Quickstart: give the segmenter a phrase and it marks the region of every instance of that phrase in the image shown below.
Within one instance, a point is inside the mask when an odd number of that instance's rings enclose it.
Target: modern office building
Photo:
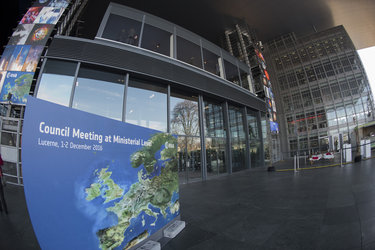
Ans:
[[[234,56],[247,65],[251,70],[252,77],[254,80],[254,91],[258,97],[264,99],[267,111],[267,118],[264,122],[267,129],[263,135],[264,141],[265,159],[271,163],[281,160],[281,154],[277,116],[277,110],[274,97],[272,84],[269,75],[266,61],[263,55],[263,50],[264,48],[261,41],[259,41],[254,30],[249,28],[247,24],[242,21],[234,26],[232,29],[227,29],[225,32],[224,47]]]
[[[340,144],[350,142],[350,133],[356,126],[374,120],[374,105],[370,87],[361,61],[351,40],[343,26],[338,26],[333,28],[306,36],[299,37],[292,33],[282,36],[270,41],[265,44],[265,53],[271,69],[270,73],[273,84],[278,110],[278,116],[281,133],[281,144],[284,156],[292,156],[298,152],[302,154],[320,151],[336,150],[340,148]],[[340,142],[340,134],[342,134],[342,142]]]
[[[61,18],[49,30],[48,37],[40,49],[39,55],[32,71],[22,71],[23,67],[11,69],[8,62],[17,47],[20,59],[25,48],[30,49],[28,40],[24,39],[32,29],[33,21],[40,19],[32,18],[18,27],[12,43],[7,46],[2,59],[2,77],[4,82],[1,97],[2,104],[1,151],[6,164],[4,171],[8,181],[22,185],[22,171],[21,146],[23,114],[27,103],[12,85],[17,85],[17,78],[11,81],[7,78],[13,73],[16,78],[27,74],[27,80],[23,90],[35,97],[71,108],[80,110],[113,119],[178,135],[178,163],[180,183],[204,179],[264,165],[263,135],[265,130],[266,108],[264,100],[256,96],[252,89],[253,81],[249,67],[216,45],[181,27],[155,16],[105,0],[106,10],[98,9],[95,2],[83,1],[63,1],[68,3],[61,12]],[[100,15],[100,22],[92,23],[79,21],[82,15]],[[39,9],[30,10],[30,17],[36,16],[46,8],[42,3]],[[94,30],[96,36],[86,35]],[[22,66],[20,61],[16,65]]]

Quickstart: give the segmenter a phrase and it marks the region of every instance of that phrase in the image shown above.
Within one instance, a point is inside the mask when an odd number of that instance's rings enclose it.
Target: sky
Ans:
[[[373,95],[374,98],[375,86],[375,46],[372,47],[367,48],[359,50],[358,49],[358,53],[364,66],[366,72],[371,88]]]

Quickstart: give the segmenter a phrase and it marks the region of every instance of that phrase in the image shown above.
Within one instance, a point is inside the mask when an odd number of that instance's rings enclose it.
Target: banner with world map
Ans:
[[[176,137],[166,133],[98,116],[31,97],[29,97],[23,128],[22,153],[24,187],[28,209],[34,230],[42,249],[127,249],[134,246],[159,230],[179,216],[179,188],[176,155]]]

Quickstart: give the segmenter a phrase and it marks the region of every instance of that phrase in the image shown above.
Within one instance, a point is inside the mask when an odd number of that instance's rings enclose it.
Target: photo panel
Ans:
[[[43,24],[56,24],[61,16],[64,10],[65,10],[64,8],[50,7],[44,7],[40,13],[39,14],[34,23]]]
[[[265,96],[268,98],[270,98],[270,95],[269,88],[265,86],[264,87]]]
[[[39,14],[42,8],[43,7],[31,7],[23,17],[20,23],[21,24],[33,24],[35,20]]]
[[[15,45],[9,45],[8,47],[7,45],[1,57],[0,62],[0,71],[4,71],[7,70],[9,63],[11,57],[15,48]]]
[[[33,2],[33,7],[44,7],[49,5],[51,1],[52,0],[35,0],[34,4]]]
[[[272,102],[273,112],[276,112],[276,107],[274,99],[272,99]]]
[[[7,102],[9,97],[11,102],[15,104],[25,104],[29,93],[34,73],[24,72],[20,72],[8,71],[5,78],[1,91],[0,98],[0,102]]]
[[[0,90],[1,90],[5,79],[6,75],[7,72],[5,71],[0,71]]]
[[[49,7],[65,8],[69,5],[70,1],[71,0],[50,0],[48,6]]]
[[[12,55],[10,59],[9,64],[7,70],[10,71],[21,71],[24,63],[29,52],[31,46],[29,45],[16,45]]]
[[[34,24],[19,24],[16,29],[13,33],[8,43],[8,45],[24,45],[29,35],[33,28]]]
[[[32,31],[29,36],[26,42],[26,44],[31,45],[45,45],[54,27],[54,25],[50,24],[35,24]]]
[[[31,72],[35,72],[36,68],[40,58],[42,52],[44,48],[44,46],[40,46],[36,45],[38,46],[31,46],[31,47],[28,54],[26,59],[23,65],[23,67],[21,71]]]

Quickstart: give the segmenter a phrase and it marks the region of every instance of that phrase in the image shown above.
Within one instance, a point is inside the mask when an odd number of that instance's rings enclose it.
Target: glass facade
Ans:
[[[107,13],[102,21],[101,25],[96,38],[115,41],[119,43],[136,46],[167,56],[196,67],[220,77],[253,93],[253,84],[250,69],[246,64],[238,60],[226,51],[186,30],[178,26],[146,13],[142,13],[123,6],[120,11],[119,7],[112,8],[108,8]]]
[[[232,171],[235,172],[246,168],[246,141],[244,124],[243,119],[243,111],[241,108],[233,106],[229,106],[229,119],[231,139],[232,159]]]
[[[253,93],[253,81],[249,67],[232,56],[224,50],[191,32],[157,17],[114,3],[109,3],[101,23],[96,26],[97,32],[95,38],[81,37],[77,39],[66,34],[80,36],[79,31],[86,28],[84,23],[79,23],[64,35],[51,37],[50,46],[45,51],[37,80],[32,82],[30,93],[41,99],[108,118],[173,134],[177,137],[179,178],[181,183],[201,180],[250,168],[264,166],[262,136],[260,132],[247,133],[248,123],[255,128],[260,124],[260,111],[251,119],[247,119],[246,111],[253,108],[265,111],[262,100]],[[9,131],[3,132],[1,144],[20,151],[22,135],[22,122],[25,106],[11,104],[8,113],[4,104],[1,112],[4,119],[9,118],[12,124],[18,123],[10,138]],[[5,171],[18,179],[18,184],[22,184],[21,154],[17,154],[17,166]],[[61,27],[69,26],[70,22],[62,22],[62,26],[56,29],[57,34],[62,34]],[[258,125],[254,124],[254,119],[258,119]]]
[[[130,74],[108,68],[100,67],[87,64],[69,63],[61,60],[48,59],[45,64],[39,85],[37,96],[70,107],[113,119],[126,122],[145,127],[171,133],[177,136],[178,145],[178,165],[180,182],[184,183],[238,171],[252,167],[263,166],[263,147],[259,112],[247,109],[243,106],[229,105],[226,111],[225,101],[173,87],[167,83],[163,84],[139,78]],[[60,97],[55,95],[54,85],[61,82],[66,84],[61,86]],[[230,145],[227,131],[227,126],[230,132]],[[249,129],[249,133],[246,137],[246,125]],[[249,154],[250,162],[246,158]],[[233,159],[229,164],[228,159]],[[228,118],[224,117],[227,112]]]
[[[283,109],[279,109],[279,115],[283,116],[285,121],[282,125],[285,129],[285,134],[282,139],[289,149],[284,151],[284,155],[293,155],[298,151],[308,153],[339,149],[338,140],[339,134],[343,135],[344,141],[349,142],[351,133],[354,127],[367,122],[373,120],[373,100],[365,73],[357,53],[348,35],[342,25],[326,31],[319,32],[307,37],[298,38],[293,34],[286,35],[267,43],[267,54],[272,60],[274,82],[277,87],[276,92],[277,101],[281,102]]]

